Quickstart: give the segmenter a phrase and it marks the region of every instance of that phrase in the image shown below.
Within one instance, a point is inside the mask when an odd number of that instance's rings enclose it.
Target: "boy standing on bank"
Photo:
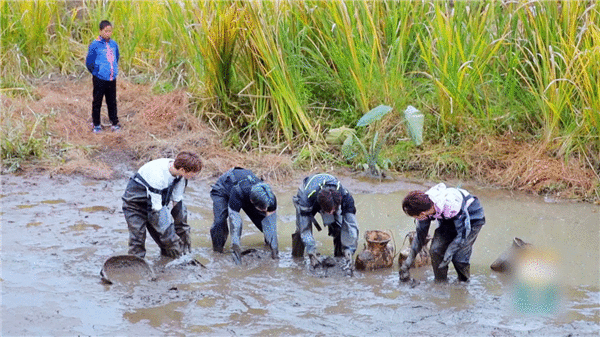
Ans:
[[[117,113],[116,88],[118,71],[119,51],[118,43],[111,39],[113,29],[112,25],[108,20],[104,20],[99,23],[100,33],[99,37],[90,43],[86,60],[86,67],[93,76],[93,98],[92,107],[93,133],[99,133],[102,131],[100,114],[103,98],[106,97],[106,101],[109,118],[112,123],[111,131],[118,131],[120,128]]]

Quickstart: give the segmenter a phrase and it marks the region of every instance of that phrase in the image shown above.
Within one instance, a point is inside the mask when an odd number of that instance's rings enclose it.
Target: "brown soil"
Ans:
[[[12,116],[22,115],[32,119],[34,114],[50,116],[47,120],[47,126],[55,143],[71,144],[56,147],[60,160],[49,160],[25,165],[24,170],[41,169],[64,174],[78,174],[99,179],[108,179],[135,169],[150,160],[160,157],[172,157],[181,150],[195,151],[203,158],[204,166],[202,176],[216,177],[232,166],[242,166],[252,169],[259,175],[272,180],[285,181],[307,173],[293,170],[291,154],[257,152],[241,153],[222,146],[223,133],[205,123],[191,113],[187,94],[183,89],[160,95],[153,94],[150,86],[134,84],[123,78],[118,81],[118,113],[123,130],[111,133],[105,103],[101,111],[104,133],[98,134],[91,133],[91,81],[87,75],[82,78],[58,76],[34,82],[34,98],[12,98],[2,97],[3,104]],[[567,162],[551,156],[538,146],[516,141],[508,139],[486,139],[474,145],[470,160],[476,168],[474,175],[477,182],[504,188],[517,189],[539,194],[549,194],[555,197],[583,199],[598,201],[600,188],[599,177],[584,160]]]
[[[210,128],[198,118],[189,113],[188,95],[183,89],[160,95],[153,94],[150,86],[133,84],[126,79],[119,79],[117,88],[118,102],[118,115],[122,129],[116,133],[111,131],[105,102],[102,107],[101,113],[103,132],[99,134],[91,133],[91,100],[92,84],[90,78],[58,77],[42,80],[34,84],[34,98],[3,98],[4,104],[16,119],[18,115],[29,116],[33,121],[33,114],[47,115],[48,128],[54,140],[61,139],[72,146],[60,146],[62,161],[48,160],[24,165],[23,170],[41,169],[62,174],[78,174],[97,179],[108,179],[137,168],[147,161],[161,157],[173,157],[181,150],[194,151],[202,157],[204,166],[202,176],[217,176],[234,166],[243,166],[254,170],[258,175],[277,180],[288,178],[293,173],[290,156],[265,153],[252,153],[244,154],[225,148],[221,145],[219,132]]]

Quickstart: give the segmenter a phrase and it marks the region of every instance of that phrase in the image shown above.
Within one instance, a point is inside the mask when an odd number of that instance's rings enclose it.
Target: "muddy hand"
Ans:
[[[310,263],[313,268],[317,268],[317,267],[321,266],[321,260],[314,254],[309,254]]]
[[[345,251],[344,254],[344,263],[342,267],[342,269],[346,274],[348,276],[353,276],[354,270],[355,269],[354,262],[352,258],[352,253],[349,251]]]
[[[271,255],[272,259],[279,259],[278,250],[279,249],[272,249],[271,251]]]
[[[233,253],[233,257],[234,261],[237,265],[241,265],[241,251],[239,246],[237,245],[233,245],[232,247]]]
[[[182,233],[180,236],[181,243],[183,254],[186,254],[191,253],[191,240],[189,234],[190,233]]]
[[[399,274],[399,278],[401,282],[408,282],[410,279],[410,274],[408,268],[405,268],[404,266],[400,268]]]
[[[176,248],[168,248],[170,249],[166,249],[163,251],[163,255],[175,259],[181,256],[181,252],[180,249]]]
[[[344,272],[346,276],[353,276],[354,270],[354,265],[351,260],[345,260],[344,263],[341,267]]]

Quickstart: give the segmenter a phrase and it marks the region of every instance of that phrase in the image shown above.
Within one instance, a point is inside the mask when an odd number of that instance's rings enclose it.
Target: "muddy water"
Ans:
[[[281,259],[274,261],[270,259],[262,244],[262,236],[246,219],[242,239],[243,248],[257,248],[257,252],[244,257],[243,266],[236,266],[229,255],[212,253],[208,230],[212,219],[211,202],[208,195],[210,180],[191,181],[186,197],[193,229],[193,256],[205,266],[184,265],[166,266],[170,260],[159,258],[157,246],[149,238],[147,258],[156,272],[157,280],[108,285],[101,283],[99,272],[108,256],[126,253],[128,234],[121,210],[120,197],[127,180],[96,181],[73,177],[32,177],[2,176],[2,246],[2,336],[74,335],[131,336],[172,335],[312,335],[381,336],[414,334],[420,336],[468,335],[472,336],[571,335],[597,335],[600,328],[600,290],[599,271],[600,207],[595,205],[561,202],[515,193],[465,186],[481,198],[488,219],[475,245],[472,261],[472,281],[466,285],[453,282],[457,274],[450,270],[450,284],[434,285],[431,268],[423,267],[411,273],[421,283],[413,287],[398,282],[398,262],[390,269],[373,272],[356,272],[352,278],[338,274],[310,271],[306,261],[291,258],[291,234],[295,228],[291,198],[297,187],[277,187]],[[491,271],[489,266],[516,236],[552,253],[558,266],[558,300],[551,303],[552,311],[525,314],[517,305],[516,287],[511,279]],[[399,202],[408,190],[425,186],[403,182],[373,183],[346,178],[342,180],[355,194],[361,231],[360,250],[365,242],[361,235],[369,228],[390,231],[399,250],[407,232],[413,229],[413,222],[401,213]],[[323,231],[316,234],[321,254],[332,255],[332,242]]]

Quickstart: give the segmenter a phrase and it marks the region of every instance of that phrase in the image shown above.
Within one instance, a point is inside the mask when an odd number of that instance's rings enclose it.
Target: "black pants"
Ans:
[[[443,282],[447,280],[448,266],[442,267],[439,266],[442,262],[448,247],[457,235],[455,230],[449,226],[442,227],[441,225],[435,230],[430,249],[431,261],[436,282]],[[485,218],[471,221],[471,230],[463,247],[458,250],[454,255],[452,259],[452,263],[457,273],[459,281],[467,281],[470,277],[470,259],[474,243],[480,230],[485,222]]]
[[[113,125],[117,125],[119,121],[117,115],[116,88],[116,79],[113,81],[105,81],[94,76],[93,77],[93,92],[92,113],[92,117],[94,126],[98,126],[101,125],[100,113],[103,99],[105,96],[109,118]]]
[[[219,252],[223,253],[223,248],[228,238],[229,230],[227,223],[228,213],[228,202],[229,198],[220,194],[218,190],[213,189],[210,194],[213,204],[213,208],[214,222],[210,229],[210,233],[212,241],[213,250]]]

